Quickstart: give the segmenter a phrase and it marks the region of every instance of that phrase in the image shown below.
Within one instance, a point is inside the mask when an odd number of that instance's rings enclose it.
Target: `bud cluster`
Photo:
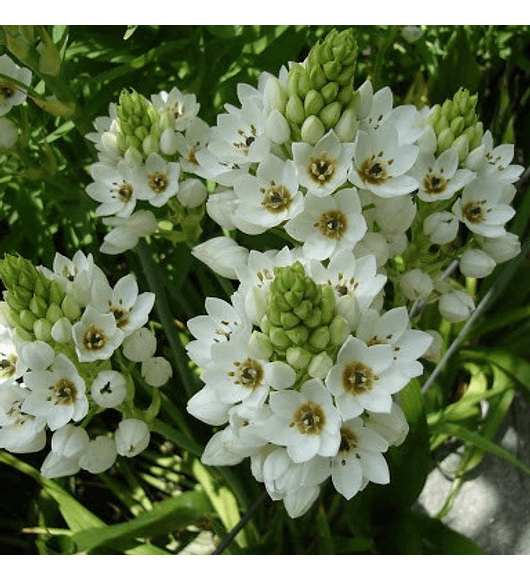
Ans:
[[[101,252],[115,254],[135,247],[139,239],[156,233],[167,237],[176,242],[194,242],[200,237],[204,205],[207,196],[206,185],[195,157],[197,151],[208,141],[210,128],[197,115],[199,108],[194,95],[181,93],[175,86],[170,92],[162,91],[149,99],[136,91],[123,89],[117,102],[109,105],[109,117],[98,117],[94,124],[96,131],[87,135],[88,139],[94,142],[98,151],[98,161],[90,166],[89,170],[93,180],[86,188],[87,194],[99,204],[95,212],[103,217],[104,223],[112,228],[105,238]]]
[[[274,279],[271,283],[268,303],[266,313],[260,322],[261,331],[268,336],[273,349],[278,358],[286,361],[297,370],[306,368],[316,355],[328,351],[332,353],[341,345],[349,331],[348,325],[344,318],[335,312],[335,299],[333,290],[328,284],[316,284],[313,279],[306,274],[303,265],[296,261],[292,266],[276,267]]]
[[[52,270],[34,265],[20,256],[6,255],[0,262],[0,277],[5,287],[0,313],[0,354],[2,371],[0,377],[0,447],[17,454],[43,450],[51,432],[51,450],[41,467],[44,477],[58,477],[77,473],[81,468],[95,474],[109,469],[118,455],[132,457],[146,448],[150,438],[150,424],[158,412],[160,399],[157,387],[166,383],[173,371],[165,357],[155,356],[157,345],[156,337],[146,326],[154,301],[153,293],[140,293],[133,275],[124,276],[112,287],[103,271],[94,264],[92,256],[78,251],[72,261],[57,253]],[[105,409],[113,409],[121,414],[116,431],[103,435],[97,417]],[[146,410],[135,405],[135,375],[140,375],[151,395],[151,403]],[[96,438],[90,439],[91,432],[98,433]]]
[[[484,132],[482,123],[479,119],[476,109],[478,95],[471,95],[467,89],[459,89],[452,99],[446,99],[442,105],[435,105],[431,110],[429,121],[435,131],[437,139],[437,154],[441,154],[449,148],[454,148],[458,151],[460,164],[464,162],[469,152],[480,146]]]
[[[323,41],[319,42],[311,49],[305,63],[292,63],[288,72],[285,93],[284,106],[280,110],[289,123],[292,141],[302,141],[314,144],[329,130],[341,123],[351,122],[355,100],[353,83],[357,54],[357,46],[351,30],[345,30],[339,33],[334,29]]]

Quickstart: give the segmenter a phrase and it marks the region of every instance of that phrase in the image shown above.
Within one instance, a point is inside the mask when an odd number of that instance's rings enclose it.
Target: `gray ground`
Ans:
[[[472,539],[488,553],[495,555],[530,555],[530,477],[508,462],[487,454],[480,465],[470,473],[454,503],[452,509],[442,520],[448,526]],[[525,465],[530,465],[530,406],[519,395],[514,401],[510,412],[499,432],[496,442],[516,455]],[[430,473],[425,487],[419,499],[418,509],[434,516],[443,506],[451,485],[451,477],[458,465],[459,455],[457,451],[446,458],[441,464]]]

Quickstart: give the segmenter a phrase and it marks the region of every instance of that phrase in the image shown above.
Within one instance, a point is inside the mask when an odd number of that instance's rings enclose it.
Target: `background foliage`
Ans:
[[[204,312],[204,296],[228,297],[233,287],[193,259],[189,248],[160,238],[118,257],[98,253],[106,229],[94,213],[94,203],[83,190],[90,181],[87,169],[97,156],[85,136],[96,117],[105,115],[124,87],[148,96],[173,86],[197,94],[202,119],[213,125],[225,102],[237,104],[236,83],[255,84],[261,70],[276,74],[284,63],[303,60],[312,44],[332,29],[328,26],[57,26],[35,27],[38,34],[49,34],[61,56],[60,83],[41,75],[29,105],[13,110],[23,131],[16,154],[0,154],[0,255],[14,250],[35,263],[50,266],[56,251],[71,257],[77,249],[93,253],[111,282],[129,271],[135,271],[142,289],[156,292],[156,335],[177,372],[164,389],[160,420],[148,451],[97,476],[83,475],[43,482],[37,470],[43,459],[39,453],[15,458],[4,452],[0,456],[0,549],[10,554],[127,553],[169,554],[210,549],[211,531],[223,539],[258,498],[262,500],[251,519],[223,553],[305,554],[330,553],[482,553],[480,548],[435,520],[411,510],[435,461],[440,461],[457,442],[466,446],[454,488],[443,513],[447,512],[467,472],[479,464],[485,453],[492,453],[516,464],[528,476],[530,458],[517,459],[495,443],[495,436],[515,397],[530,395],[530,352],[526,338],[530,325],[530,263],[526,260],[530,203],[527,171],[520,180],[511,230],[522,238],[523,253],[485,281],[469,281],[478,303],[486,295],[489,315],[468,326],[430,321],[443,335],[446,348],[459,338],[451,363],[433,376],[429,390],[422,394],[420,381],[412,382],[403,393],[403,403],[412,431],[404,444],[389,454],[391,485],[369,487],[349,502],[325,487],[320,501],[302,518],[290,521],[281,505],[262,498],[263,488],[248,474],[248,465],[208,470],[197,461],[211,430],[185,414],[186,400],[201,386],[188,364],[183,347],[187,341],[186,320]],[[401,26],[355,26],[360,50],[356,87],[368,76],[376,89],[389,84],[397,104],[412,103],[419,107],[441,103],[462,86],[479,95],[477,110],[496,143],[515,142],[514,162],[527,167],[530,154],[530,26],[466,26],[425,26],[419,39],[408,41]],[[73,106],[68,114],[55,115],[42,108],[43,97],[54,93]],[[216,235],[216,224],[204,223],[204,237]],[[6,30],[0,30],[0,53],[7,50]],[[423,381],[435,367],[429,365]]]

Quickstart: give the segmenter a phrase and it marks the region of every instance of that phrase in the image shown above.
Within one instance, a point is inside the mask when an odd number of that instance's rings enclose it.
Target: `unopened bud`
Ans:
[[[292,347],[287,349],[286,354],[286,359],[287,363],[293,367],[294,369],[299,370],[307,367],[310,362],[311,362],[312,356],[307,350],[301,347]]]
[[[312,115],[305,120],[301,128],[301,132],[302,140],[306,143],[311,145],[315,145],[325,133],[325,128],[321,120],[317,116]]]

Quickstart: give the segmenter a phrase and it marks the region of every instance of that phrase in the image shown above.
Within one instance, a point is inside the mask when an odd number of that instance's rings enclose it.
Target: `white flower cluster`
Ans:
[[[260,76],[259,89],[239,86],[240,109],[227,105],[227,113],[220,115],[210,145],[196,157],[220,188],[207,199],[207,212],[223,228],[255,235],[279,227],[291,238],[293,245],[301,245],[306,256],[324,261],[347,249],[355,256],[373,254],[405,302],[438,300],[442,316],[454,322],[466,319],[474,308],[473,300],[455,280],[443,279],[443,270],[455,259],[459,260],[461,274],[479,278],[489,275],[497,264],[513,258],[520,250],[519,238],[506,230],[506,223],[516,214],[511,204],[516,192],[514,184],[524,169],[513,163],[514,147],[510,144],[494,146],[491,133],[477,123],[471,127],[476,132],[461,135],[447,146],[447,132],[437,137],[435,120],[440,118],[439,107],[418,111],[412,104],[394,107],[391,89],[386,87],[374,93],[369,79],[357,89],[353,106],[344,113],[336,125],[321,135],[321,130],[307,136],[310,142],[292,141],[288,105],[284,116],[276,107],[282,95],[288,94],[287,72],[284,68],[277,79],[267,73]],[[224,276],[234,248],[223,257],[219,245],[209,240],[195,248],[195,255]],[[464,90],[447,103],[457,108],[460,102],[474,114],[474,101]],[[396,270],[393,258],[401,255],[405,261]],[[442,116],[439,126],[448,121]],[[463,118],[454,113],[457,121]]]
[[[524,169],[513,163],[514,145],[495,145],[490,131],[484,131],[475,111],[477,98],[462,89],[443,104],[420,110],[411,105],[396,106],[389,86],[375,92],[369,79],[353,90],[356,48],[349,32],[334,33],[312,49],[304,63],[290,63],[276,76],[263,72],[256,87],[238,84],[239,107],[226,104],[206,146],[195,154],[204,176],[218,185],[205,204],[210,218],[234,235],[209,239],[193,248],[194,255],[219,274],[240,283],[230,303],[208,297],[207,314],[188,321],[194,339],[187,346],[189,355],[199,368],[205,386],[188,402],[189,413],[218,429],[207,445],[201,460],[210,465],[233,465],[250,456],[252,471],[274,500],[282,500],[292,518],[305,513],[319,493],[320,484],[330,477],[337,491],[349,500],[369,482],[388,483],[389,473],[383,452],[403,441],[408,428],[396,394],[424,371],[419,359],[435,360],[440,352],[440,337],[435,330],[423,331],[411,327],[421,305],[437,302],[441,316],[454,323],[467,319],[476,306],[460,276],[448,276],[447,267],[457,259],[462,276],[481,278],[520,251],[519,238],[505,229],[513,215],[514,184]],[[272,231],[290,242],[283,249],[259,252],[239,246],[237,231],[252,235]]]
[[[7,55],[5,54],[0,57],[0,151],[3,149],[11,149],[16,143],[18,139],[18,129],[15,123],[10,119],[6,117],[13,107],[20,105],[26,101],[26,93],[23,87],[29,86],[31,82],[32,74],[30,70],[24,67],[19,66]]]
[[[57,253],[51,270],[44,267],[35,268],[23,260],[6,257],[2,263],[2,277],[6,288],[1,306],[0,346],[0,447],[14,453],[36,452],[44,449],[51,431],[51,449],[40,468],[43,476],[50,478],[76,474],[81,468],[95,474],[111,468],[118,454],[131,458],[147,447],[150,439],[149,423],[157,413],[159,401],[157,389],[173,374],[166,358],[155,356],[157,345],[156,336],[146,327],[155,297],[151,292],[140,293],[134,275],[125,275],[112,287],[104,273],[94,262],[92,256],[78,251],[71,260]],[[153,402],[147,412],[134,407],[135,387],[132,372],[138,363],[145,383],[153,387]],[[107,433],[98,425],[92,431],[89,423],[107,408],[121,412],[121,418],[113,433]]]
[[[86,187],[87,194],[98,203],[96,212],[112,230],[105,236],[101,249],[103,253],[116,254],[135,247],[140,238],[154,233],[159,225],[157,209],[171,207],[170,218],[184,230],[183,238],[197,236],[191,231],[197,220],[193,218],[193,210],[203,205],[207,194],[205,185],[195,158],[195,151],[201,148],[209,135],[210,127],[197,116],[199,108],[195,95],[182,93],[175,87],[170,92],[162,91],[148,99],[139,94],[123,91],[118,104],[110,103],[109,116],[97,118],[94,124],[96,131],[88,134],[87,138],[95,144],[98,154],[98,161],[89,167],[93,182]],[[161,218],[168,219],[165,213]]]
[[[283,501],[291,517],[301,516],[316,499],[321,483],[330,476],[338,492],[349,500],[370,481],[382,484],[389,482],[389,470],[383,454],[390,445],[401,444],[408,431],[408,425],[395,396],[414,377],[422,374],[423,366],[417,359],[425,353],[432,340],[428,334],[411,328],[406,308],[401,307],[382,312],[377,299],[387,279],[376,271],[376,262],[373,254],[356,258],[347,250],[338,253],[325,266],[322,261],[306,257],[302,251],[285,248],[278,252],[250,252],[247,264],[238,270],[239,287],[229,303],[217,298],[206,298],[207,314],[191,319],[187,325],[195,338],[187,346],[188,355],[202,370],[201,378],[205,385],[188,403],[188,412],[206,423],[223,428],[215,433],[205,448],[201,461],[211,465],[233,465],[250,456],[253,476],[264,483],[272,499]]]

